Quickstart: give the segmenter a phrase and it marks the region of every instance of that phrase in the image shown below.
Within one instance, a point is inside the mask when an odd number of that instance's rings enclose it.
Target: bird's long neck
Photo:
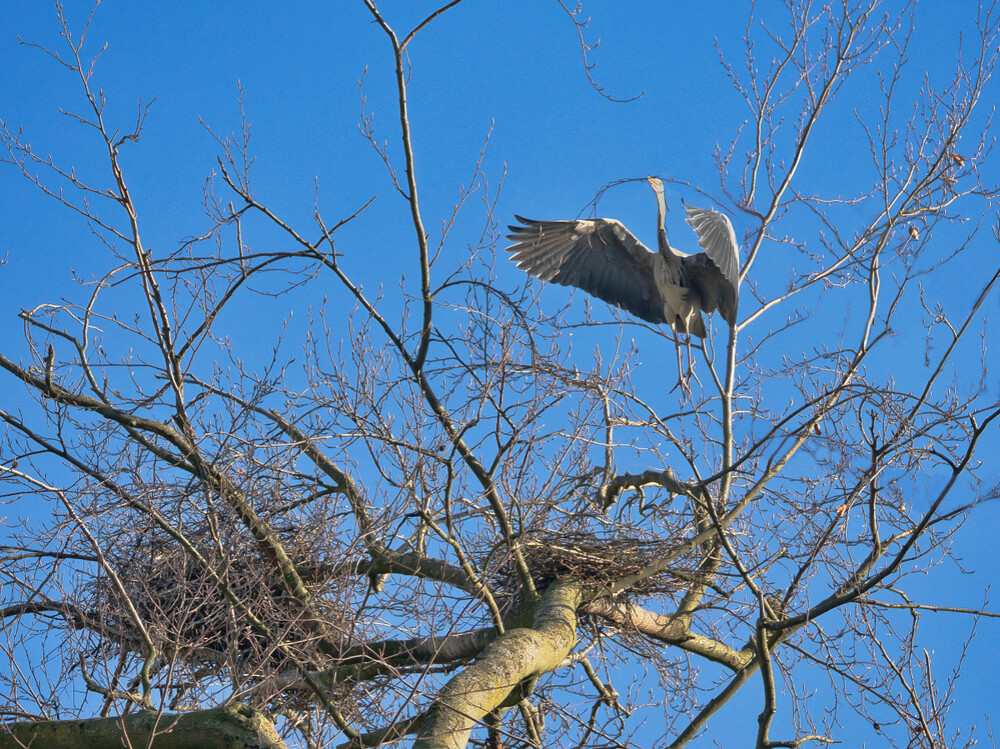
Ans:
[[[658,219],[657,217],[658,246],[661,253],[665,256],[671,258],[673,257],[667,238],[665,227],[666,207],[664,194],[662,189],[655,190],[657,202]]]

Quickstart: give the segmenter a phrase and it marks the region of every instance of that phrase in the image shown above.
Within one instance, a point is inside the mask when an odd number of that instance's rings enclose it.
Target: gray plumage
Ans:
[[[703,252],[691,255],[673,249],[667,241],[665,229],[665,200],[660,179],[649,178],[658,200],[658,253],[653,253],[619,222],[612,219],[592,219],[572,221],[536,221],[516,216],[521,225],[512,225],[508,237],[515,243],[507,248],[518,267],[545,281],[579,288],[646,321],[656,324],[668,323],[676,331],[702,337],[707,335],[702,313],[719,312],[729,325],[735,325],[738,305],[739,270],[738,249],[735,233],[728,218],[717,211],[685,206],[686,220],[694,229]]]

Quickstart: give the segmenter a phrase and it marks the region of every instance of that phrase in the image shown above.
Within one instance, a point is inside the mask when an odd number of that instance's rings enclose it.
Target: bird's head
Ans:
[[[665,199],[663,181],[657,177],[648,177],[646,178],[653,190],[657,200],[658,207],[659,223],[662,229],[665,219],[665,215],[668,210]]]

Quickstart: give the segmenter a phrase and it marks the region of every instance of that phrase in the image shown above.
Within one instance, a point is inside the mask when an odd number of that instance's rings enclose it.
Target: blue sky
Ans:
[[[738,66],[749,5],[743,2],[586,2],[587,42],[602,41],[590,54],[594,78],[612,97],[640,99],[619,104],[600,97],[587,81],[574,26],[557,2],[467,0],[425,30],[409,48],[413,69],[409,92],[416,162],[427,228],[434,244],[489,135],[482,171],[493,187],[503,181],[498,217],[572,218],[585,211],[599,189],[612,180],[655,174],[697,185],[724,208],[712,152],[731,138],[751,114],[720,66],[716,45]],[[155,99],[140,143],[126,147],[124,161],[149,248],[170,248],[206,227],[201,210],[203,180],[215,167],[216,144],[204,124],[225,135],[239,128],[238,81],[255,136],[257,196],[291,221],[308,226],[315,198],[326,217],[343,218],[376,197],[361,219],[346,228],[339,242],[352,275],[368,286],[394,287],[401,274],[412,291],[418,274],[410,249],[412,229],[401,217],[404,205],[388,184],[383,165],[358,132],[360,78],[376,131],[398,164],[395,94],[389,45],[361,2],[267,3],[126,2],[105,0],[96,12],[87,48],[92,53],[107,40],[95,79],[107,95],[109,119],[132,123],[140,103]],[[16,312],[55,297],[75,295],[72,272],[88,274],[111,263],[79,218],[59,210],[9,168],[0,168],[0,192],[6,203],[0,224],[0,339],[16,353],[21,331]],[[0,118],[26,132],[37,149],[100,180],[106,168],[91,133],[57,111],[82,107],[77,82],[42,52],[17,44],[18,39],[58,48],[54,6],[35,0],[9,0],[0,34]],[[866,157],[854,115],[874,112],[874,76],[867,72],[850,83],[818,133],[798,184],[802,192],[852,193]],[[924,76],[943,84],[952,73],[962,31],[970,29],[973,3],[923,0],[916,11],[917,29],[901,85],[907,110]],[[1000,572],[993,549],[997,511],[987,506],[957,537],[972,575],[950,575],[943,588],[931,582],[930,596],[942,603],[977,606],[984,586]],[[995,676],[985,663],[997,625],[985,620],[960,685],[959,726],[978,722],[992,699]],[[598,213],[620,219],[650,246],[655,246],[655,202],[644,183],[630,183],[606,192]],[[937,293],[948,297],[955,315],[964,314],[986,271],[996,269],[998,252],[984,234],[978,249],[956,263]],[[481,231],[482,209],[471,206],[451,232],[444,255],[460,258]],[[668,232],[690,251],[694,239],[683,222],[679,199],[705,204],[695,191],[669,187]],[[431,2],[398,0],[379,5],[394,26],[405,30],[434,7]],[[744,737],[758,710],[755,686],[721,718]],[[235,340],[249,342],[261,333],[252,300],[226,323]],[[957,624],[945,614],[927,614],[924,635],[930,647]],[[916,360],[922,332],[915,329],[895,343],[901,361]],[[600,341],[600,331],[575,334],[582,361]],[[65,8],[72,27],[80,29],[90,4],[73,1]],[[999,394],[996,349],[989,349],[989,382],[994,402]],[[1000,301],[996,292],[984,306],[985,316],[998,320]],[[762,277],[782,256],[777,252],[755,269]],[[517,270],[501,268],[501,283],[519,282]],[[568,291],[552,288],[554,305],[568,300]],[[975,346],[968,346],[963,361],[976,368]],[[984,456],[1000,445],[994,434],[986,444]],[[734,213],[738,237],[748,225]],[[986,330],[988,345],[996,340],[995,324]],[[895,373],[902,382],[914,373],[908,368]],[[777,3],[765,2],[760,12],[773,13]],[[595,316],[611,319],[596,302]],[[7,382],[4,398],[17,398]]]

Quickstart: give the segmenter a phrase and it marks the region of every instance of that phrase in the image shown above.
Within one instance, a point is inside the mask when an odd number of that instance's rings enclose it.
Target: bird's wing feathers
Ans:
[[[725,279],[737,290],[739,285],[739,269],[738,244],[734,230],[728,217],[720,212],[685,205],[686,220],[693,228],[697,236],[699,245],[722,273]]]
[[[683,257],[681,261],[683,272],[690,294],[696,295],[698,308],[707,313],[718,311],[730,326],[735,325],[738,307],[738,289],[727,280],[717,266],[711,261],[706,252]]]
[[[700,295],[702,308],[708,312],[718,309],[722,317],[731,325],[735,325],[738,307],[739,287],[739,268],[738,245],[733,227],[728,217],[717,211],[697,208],[685,205],[686,222],[693,227],[704,253],[683,258],[683,263],[690,286]]]
[[[666,323],[662,297],[655,281],[654,264],[659,259],[618,221],[607,219],[597,219],[573,221],[537,221],[516,216],[523,226],[511,225],[508,238],[515,243],[507,248],[519,268],[546,281],[578,288],[652,323]]]

